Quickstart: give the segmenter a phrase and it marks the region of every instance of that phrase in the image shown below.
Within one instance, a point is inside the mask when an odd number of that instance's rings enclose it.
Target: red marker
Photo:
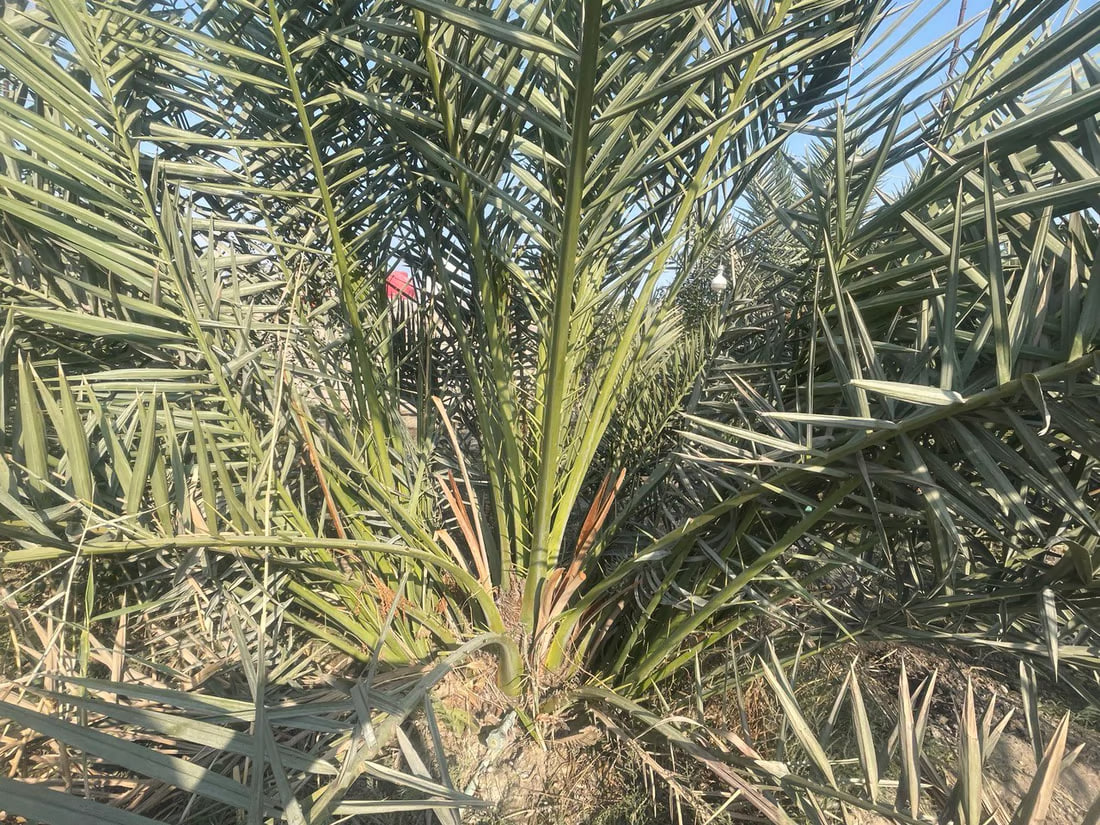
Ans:
[[[386,298],[392,300],[396,298],[415,300],[416,296],[416,291],[409,273],[404,270],[394,270],[387,276],[386,283]]]

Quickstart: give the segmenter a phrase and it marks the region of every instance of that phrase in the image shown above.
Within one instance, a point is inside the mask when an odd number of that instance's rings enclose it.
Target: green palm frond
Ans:
[[[956,634],[980,644],[1042,653],[1045,627],[1080,627],[1095,598],[1091,559],[1095,542],[1096,440],[1088,422],[1098,419],[1095,371],[1095,198],[1100,181],[1093,167],[1097,112],[1091,60],[1075,37],[1054,38],[1065,50],[1033,36],[1031,8],[997,7],[981,36],[1021,45],[1020,64],[1062,71],[1057,77],[1039,71],[977,131],[972,121],[951,125],[981,95],[959,77],[952,106],[927,122],[913,119],[939,90],[905,103],[904,90],[896,97],[898,129],[866,114],[882,100],[857,87],[800,177],[805,191],[765,222],[804,246],[786,273],[742,255],[745,264],[768,273],[751,305],[730,303],[719,355],[654,495],[704,509],[685,524],[667,523],[637,549],[643,562],[620,572],[642,588],[636,629],[620,652],[614,671],[637,684],[667,676],[757,615],[803,631],[807,608],[824,610],[826,630],[869,628],[889,636]],[[863,593],[827,605],[811,593],[813,586],[853,575]],[[581,610],[616,609],[612,594],[623,581],[614,575],[582,598]],[[902,162],[919,169],[896,196],[888,194]],[[1075,665],[1091,670],[1095,662],[1084,645],[1074,645]],[[1018,73],[1015,55],[987,71]],[[1093,29],[1075,19],[1066,26],[1079,34]],[[934,68],[950,60],[946,52],[928,58]],[[1059,595],[1040,610],[1047,587]],[[921,143],[902,133],[920,129]],[[712,626],[700,618],[726,616]]]

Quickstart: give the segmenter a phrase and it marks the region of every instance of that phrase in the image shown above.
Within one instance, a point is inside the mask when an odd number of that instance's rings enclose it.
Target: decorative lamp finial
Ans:
[[[723,272],[723,267],[719,266],[717,273],[710,283],[710,288],[714,293],[719,294],[723,292],[727,288],[729,283]]]

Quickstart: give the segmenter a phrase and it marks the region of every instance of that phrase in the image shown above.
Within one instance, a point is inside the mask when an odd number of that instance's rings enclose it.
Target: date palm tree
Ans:
[[[1080,566],[1093,557],[1093,454],[1091,361],[1100,312],[1094,281],[1096,168],[1095,8],[1039,36],[1063,3],[995,2],[945,109],[929,110],[926,86],[955,51],[929,47],[890,90],[848,75],[854,51],[886,31],[881,5],[843,0],[477,2],[473,0],[372,0],[344,4],[51,0],[5,6],[0,24],[0,156],[0,288],[5,306],[0,503],[6,563],[58,562],[69,586],[63,621],[83,628],[82,647],[136,602],[152,617],[184,611],[180,584],[195,572],[250,616],[236,635],[261,717],[266,670],[305,635],[368,665],[410,665],[495,648],[503,691],[529,711],[592,698],[591,681],[637,699],[693,668],[702,690],[721,684],[720,649],[751,621],[805,628],[810,604],[847,632],[948,634],[956,603],[995,605],[978,617],[980,642],[1028,647],[1032,627],[1044,628],[1051,661],[1089,666],[1087,645],[1059,643],[1060,627],[1080,628],[1092,581],[1058,591],[1022,537],[1061,542]],[[728,301],[702,322],[685,325],[674,300],[745,191],[794,129],[822,115],[835,112],[798,204],[775,217],[802,246],[782,294],[802,296],[797,307]],[[253,797],[213,781],[201,790],[222,802],[252,799],[253,813],[315,822],[349,811],[343,798],[383,739],[364,744],[356,744],[337,776],[300,804],[283,778],[276,815],[265,807],[261,769]],[[875,574],[875,599],[823,605],[813,589],[845,565]],[[391,735],[437,677],[435,669],[404,696],[381,705]],[[417,302],[390,305],[385,278],[398,264],[414,273]],[[897,195],[882,183],[907,162],[921,170]],[[1013,624],[992,620],[1011,592]],[[1026,396],[1039,412],[1024,419],[1013,405]]]
[[[635,383],[686,357],[675,318],[649,301],[692,215],[715,222],[784,133],[830,92],[878,9],[852,3],[534,7],[373,3],[338,8],[59,3],[7,9],[2,61],[13,84],[5,102],[5,289],[10,310],[8,371],[17,387],[11,475],[12,536],[57,549],[27,550],[15,559],[61,553],[75,535],[125,559],[160,547],[294,555],[331,578],[349,565],[383,595],[410,579],[386,654],[415,661],[477,627],[496,634],[510,669],[567,605],[602,548],[593,542],[622,486],[624,456],[604,443]],[[317,597],[304,569],[291,586],[315,618],[341,616],[343,646],[363,658],[380,642],[385,609],[353,588]],[[417,310],[396,315],[386,307],[385,277],[398,260],[417,273]],[[414,434],[398,414],[403,404],[417,420]],[[66,502],[60,523],[44,515]],[[504,615],[514,593],[519,611]]]

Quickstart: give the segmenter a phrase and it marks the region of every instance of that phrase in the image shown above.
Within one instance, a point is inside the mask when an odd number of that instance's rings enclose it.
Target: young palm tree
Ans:
[[[806,171],[803,204],[777,214],[805,250],[784,289],[804,299],[758,335],[734,300],[704,328],[683,326],[674,299],[743,193],[789,133],[841,89],[853,54],[883,20],[880,5],[830,0],[533,4],[378,0],[343,5],[53,1],[4,7],[0,57],[9,95],[0,101],[0,284],[5,298],[1,531],[15,543],[4,564],[59,559],[88,596],[64,621],[109,626],[124,592],[154,612],[180,611],[179,583],[199,566],[253,618],[237,636],[261,717],[267,666],[298,629],[363,662],[418,663],[491,645],[499,652],[502,688],[531,710],[556,689],[558,705],[598,695],[569,687],[571,674],[637,697],[695,663],[700,685],[720,684],[711,653],[754,618],[801,627],[813,585],[847,561],[888,578],[874,612],[860,599],[830,620],[894,635],[915,614],[921,633],[941,633],[965,584],[975,605],[1022,600],[1065,580],[1020,552],[1026,530],[1091,559],[1092,430],[1072,420],[1094,402],[1089,372],[1100,306],[1092,284],[1095,232],[1095,9],[1035,38],[1060,3],[996,3],[953,88],[954,105],[917,121],[903,88],[875,102],[875,85],[850,81],[820,167]],[[1029,623],[1041,622],[1053,660],[1086,666],[1088,653],[1059,643],[1059,625],[1084,587],[1015,613],[1013,626],[979,624],[982,643],[1029,646]],[[319,821],[334,814],[382,736],[354,747],[339,774],[301,806],[281,783],[279,815]],[[385,277],[399,262],[415,273],[417,305],[390,308]],[[381,704],[391,735],[437,676],[434,670],[399,700]],[[897,198],[882,190],[881,177],[908,160],[924,170]],[[933,49],[911,67],[915,87],[949,58]],[[1038,423],[1012,409],[1020,394],[1037,399]],[[236,805],[240,791],[213,783],[200,791]],[[251,809],[265,815],[261,769]]]
[[[878,10],[859,4],[807,2],[710,8],[581,4],[566,8],[371,4],[344,8],[56,4],[11,11],[2,61],[12,79],[5,210],[18,429],[14,441],[20,519],[49,546],[68,542],[40,513],[65,501],[67,532],[116,553],[182,546],[299,556],[311,564],[290,586],[308,609],[296,622],[338,617],[344,647],[363,658],[381,641],[385,602],[405,575],[409,594],[384,645],[389,658],[417,660],[477,627],[497,634],[509,668],[539,661],[546,647],[535,643],[567,606],[603,547],[593,542],[622,486],[626,444],[609,450],[604,434],[622,418],[632,385],[681,353],[676,318],[650,303],[691,215],[715,224],[789,125],[829,92]],[[413,268],[421,300],[397,339],[383,286],[396,259]],[[360,585],[319,597],[306,584],[311,575],[344,576],[348,566],[384,599],[363,599]],[[101,341],[102,352],[72,351],[73,335]],[[396,414],[404,402],[416,413],[415,433]],[[681,367],[669,409],[692,377]],[[42,407],[54,432],[32,422]]]

